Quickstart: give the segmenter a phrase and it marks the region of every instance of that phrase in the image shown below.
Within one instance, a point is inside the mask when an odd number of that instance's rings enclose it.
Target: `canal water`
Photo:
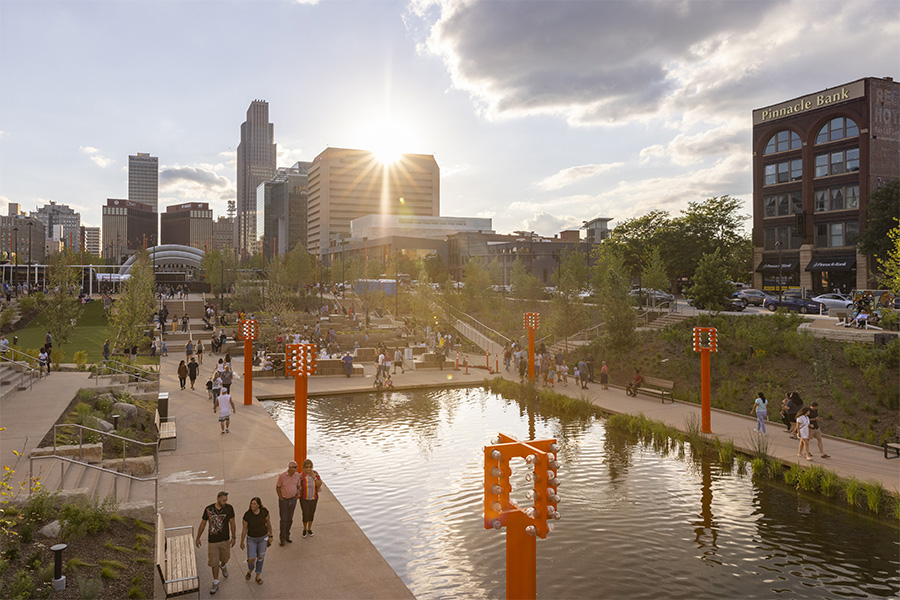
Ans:
[[[560,520],[546,540],[538,540],[538,597],[547,599],[692,598],[834,598],[893,597],[900,595],[900,542],[896,527],[766,482],[754,482],[748,473],[724,472],[717,463],[676,450],[658,451],[608,427],[605,419],[559,417],[533,413],[514,402],[476,388],[338,396],[309,399],[308,452],[322,478],[418,599],[505,597],[505,533],[482,529],[483,448],[499,431],[523,440],[556,437],[560,444]],[[263,402],[289,438],[293,431],[293,400]],[[526,507],[525,462],[514,464],[515,497]]]

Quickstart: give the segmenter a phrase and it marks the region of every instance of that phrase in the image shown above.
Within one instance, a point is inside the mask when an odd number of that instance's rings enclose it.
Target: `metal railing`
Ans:
[[[114,434],[75,423],[58,423],[53,425],[53,433],[54,439],[53,448],[54,456],[57,451],[57,436],[59,428],[66,427],[74,427],[79,429],[79,459],[83,459],[84,432],[96,433],[109,438],[121,440],[123,445],[122,452],[122,464],[124,469],[127,453],[127,443],[139,446],[153,446],[154,470],[158,473],[158,442],[142,442]]]
[[[33,456],[29,457],[29,482],[34,481],[33,472],[34,471],[33,464],[35,460],[47,460],[52,459],[61,461],[60,468],[60,478],[57,490],[61,490],[63,485],[65,475],[68,469],[67,465],[76,464],[80,465],[85,468],[96,470],[102,473],[108,473],[114,476],[112,493],[114,498],[118,501],[118,482],[120,478],[124,478],[143,483],[152,481],[154,484],[154,510],[158,510],[158,476],[143,478],[90,464],[54,454],[55,455]],[[32,488],[29,484],[29,496]]]
[[[158,372],[141,369],[115,360],[110,359],[102,361],[96,367],[95,374],[96,385],[99,385],[99,381],[101,377],[112,377],[116,375],[123,375],[141,382],[150,383],[157,382],[159,374]],[[123,368],[114,367],[109,363],[114,363],[122,366]]]
[[[14,366],[13,368],[19,372],[21,376],[21,380],[25,379],[27,373],[29,391],[33,388],[33,382],[36,376],[39,380],[42,375],[42,371],[33,367],[24,361],[17,361],[7,357],[0,355],[0,362]]]

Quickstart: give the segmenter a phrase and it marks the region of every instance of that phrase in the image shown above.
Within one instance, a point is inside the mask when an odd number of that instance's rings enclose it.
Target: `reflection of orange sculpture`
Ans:
[[[499,530],[505,526],[507,531],[506,544],[506,578],[508,599],[536,599],[536,537],[544,539],[553,528],[552,521],[560,518],[556,509],[559,501],[557,490],[559,482],[556,475],[559,465],[556,454],[560,451],[555,439],[550,439],[521,442],[505,434],[500,434],[493,444],[484,447],[484,528]],[[533,484],[533,488],[526,496],[534,501],[533,506],[522,510],[510,496],[513,487],[510,482],[511,470],[509,463],[512,458],[522,458],[535,469],[525,477]]]
[[[244,405],[252,405],[252,374],[253,352],[253,342],[258,336],[258,321],[251,319],[244,319],[239,322],[238,326],[239,334],[244,340],[244,360],[245,370],[244,393]]]
[[[285,367],[286,375],[295,377],[294,451],[294,459],[298,464],[302,465],[306,458],[307,442],[307,408],[308,376],[314,374],[317,369],[317,346],[313,344],[286,344],[285,349]]]
[[[539,326],[539,313],[530,312],[523,314],[524,327],[528,332],[528,379],[533,382],[535,375],[534,371],[535,365],[534,355],[535,351],[534,342],[535,344],[534,332]]]
[[[702,415],[701,432],[706,433],[711,433],[711,395],[710,352],[717,352],[717,329],[710,327],[693,327],[693,350],[701,354],[701,401]],[[706,339],[704,344],[704,334]]]

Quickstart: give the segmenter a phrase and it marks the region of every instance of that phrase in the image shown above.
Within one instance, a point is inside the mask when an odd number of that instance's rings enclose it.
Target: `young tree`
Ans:
[[[607,343],[619,347],[630,344],[633,338],[635,325],[635,314],[628,292],[630,288],[630,276],[623,257],[615,247],[602,244],[595,249],[595,260],[593,282],[595,293],[598,298],[599,315],[604,327],[603,337]]]
[[[710,310],[722,310],[724,302],[733,292],[732,286],[728,279],[728,272],[727,267],[718,248],[712,252],[701,257],[694,273],[693,284],[688,291],[693,300],[694,306]]]
[[[146,250],[142,250],[137,253],[136,259],[130,270],[130,276],[121,286],[118,300],[113,305],[111,323],[115,333],[111,336],[121,347],[128,348],[138,345],[144,338],[144,330],[150,325],[153,313],[156,309],[155,290],[155,277],[152,263]]]
[[[865,254],[882,258],[887,257],[893,244],[887,233],[896,227],[897,216],[900,212],[900,180],[895,180],[869,194],[866,209],[867,218],[865,230],[859,235],[858,246],[860,251]]]
[[[76,256],[68,249],[52,256],[48,270],[47,277],[49,290],[42,300],[42,320],[52,337],[53,346],[55,350],[51,355],[57,364],[63,356],[61,349],[68,342],[82,312],[82,306],[78,296],[81,286],[81,269],[71,267],[77,263]]]
[[[880,280],[882,284],[896,294],[900,294],[900,219],[895,218],[894,221],[897,225],[886,234],[891,244],[891,246],[886,253],[886,257],[877,259],[882,271],[882,276]]]
[[[667,273],[665,264],[658,247],[653,247],[645,260],[643,270],[641,276],[641,283],[642,287],[660,290],[664,292],[668,292],[671,286]]]
[[[535,300],[543,297],[545,293],[542,285],[539,279],[527,271],[522,261],[516,260],[513,265],[511,276],[511,287],[512,295],[519,298]]]
[[[464,285],[462,290],[463,306],[463,310],[469,313],[476,313],[481,311],[489,298],[491,281],[487,270],[479,260],[475,259],[471,259],[466,262],[463,272],[463,280]]]
[[[230,251],[214,250],[205,253],[201,261],[201,267],[208,283],[210,284],[212,292],[216,294],[219,300],[219,305],[222,306],[223,295],[227,292],[235,281],[237,266],[238,266],[236,257],[234,253]]]

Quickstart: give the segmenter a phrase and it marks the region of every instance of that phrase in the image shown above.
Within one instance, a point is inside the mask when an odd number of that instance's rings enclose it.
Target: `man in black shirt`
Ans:
[[[226,491],[220,491],[214,504],[209,505],[204,509],[196,540],[196,547],[201,547],[201,535],[209,522],[208,541],[208,565],[212,568],[213,582],[210,591],[211,596],[218,591],[220,566],[224,577],[228,578],[228,571],[226,565],[230,557],[230,550],[236,541],[235,513],[232,506],[227,503],[228,495]]]
[[[819,417],[818,402],[812,402],[810,405],[810,410],[808,416],[810,421],[809,426],[809,437],[817,440],[820,454],[822,458],[828,458],[831,456],[824,452],[821,429],[819,422]]]
[[[193,390],[198,375],[199,369],[199,365],[196,360],[192,355],[188,364],[188,368],[190,381],[190,389]]]

